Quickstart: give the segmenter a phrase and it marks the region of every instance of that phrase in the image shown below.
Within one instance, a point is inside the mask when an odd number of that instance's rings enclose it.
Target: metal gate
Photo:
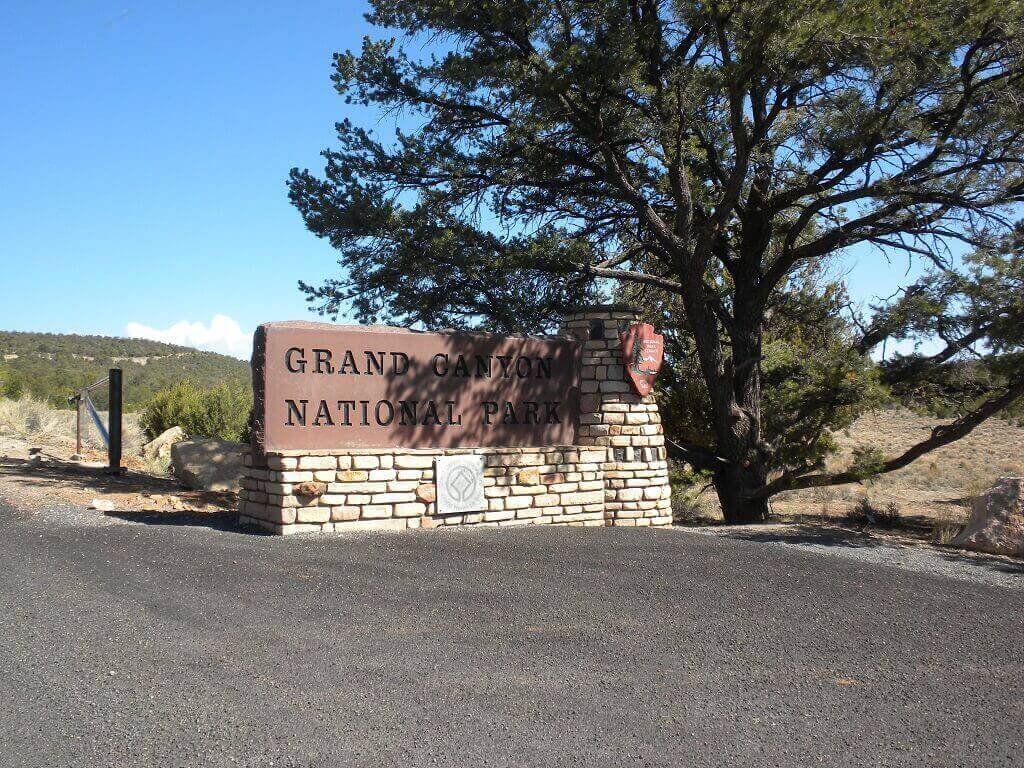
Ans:
[[[75,405],[77,414],[76,425],[76,454],[81,456],[82,446],[82,420],[84,408],[93,421],[107,449],[108,455],[107,473],[121,474],[126,470],[121,466],[122,454],[122,369],[113,368],[108,371],[108,376],[80,390],[68,400],[70,404]],[[89,394],[106,384],[108,389],[108,423],[104,424],[99,412]]]

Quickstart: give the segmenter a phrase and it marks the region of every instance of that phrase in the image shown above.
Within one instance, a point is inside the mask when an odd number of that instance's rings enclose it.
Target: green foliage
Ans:
[[[998,94],[1020,82],[1020,2],[817,2],[669,3],[641,5],[599,0],[438,3],[431,0],[376,0],[367,18],[395,38],[365,39],[361,51],[335,54],[332,81],[345,102],[377,106],[384,115],[403,116],[392,134],[344,121],[336,125],[339,147],[326,152],[323,178],[294,168],[289,193],[311,230],[339,249],[344,277],[302,287],[317,309],[332,316],[348,306],[364,321],[384,319],[437,327],[485,324],[513,331],[548,324],[565,303],[603,292],[593,267],[631,265],[656,276],[676,276],[672,250],[704,249],[695,265],[719,264],[748,245],[747,254],[767,255],[766,223],[784,250],[818,256],[854,243],[892,240],[921,221],[918,238],[943,229],[962,213],[979,212],[1019,195],[1014,102]],[[971,198],[968,207],[949,195]]]
[[[880,473],[885,461],[885,453],[880,449],[873,446],[867,447],[861,446],[854,449],[850,472],[859,479],[868,479]]]
[[[863,413],[889,401],[885,387],[880,383],[878,367],[854,348],[855,327],[843,319],[841,309],[849,303],[841,283],[829,277],[826,263],[819,263],[797,276],[786,290],[779,293],[766,322],[760,367],[762,387],[761,414],[762,441],[770,448],[767,458],[768,470],[775,472],[803,466],[824,466],[824,460],[837,449],[832,433],[846,429]],[[699,361],[690,335],[678,331],[685,327],[682,305],[661,293],[631,291],[627,296],[666,330],[666,365],[656,384],[666,434],[677,442],[711,445],[715,442],[709,398],[700,374]]]
[[[744,492],[722,497],[727,519],[763,519],[771,492],[826,483],[821,462],[832,447],[826,434],[886,396],[882,385],[924,380],[933,366],[978,349],[998,354],[1005,386],[986,393],[976,415],[987,419],[1024,391],[1014,257],[993,247],[1009,232],[1008,212],[1024,200],[1024,139],[1019,94],[1024,79],[1023,0],[811,1],[625,3],[608,0],[486,0],[455,4],[426,0],[372,0],[368,19],[388,36],[335,56],[333,80],[339,95],[396,119],[394,134],[341,122],[321,176],[293,168],[288,191],[310,230],[339,250],[342,276],[302,287],[316,309],[331,316],[350,308],[362,320],[546,331],[566,305],[609,294],[640,300],[674,347],[672,365],[660,393],[675,437],[697,445],[690,457],[716,469],[719,495],[727,478]],[[922,284],[859,318],[845,303],[840,285],[821,280],[823,261],[839,253],[852,260],[906,257],[937,265]],[[879,377],[867,358],[884,340],[916,334],[943,341],[950,353]],[[959,262],[966,243],[977,261]]]
[[[771,454],[771,469],[786,469],[805,466],[824,467],[825,459],[837,449],[832,433],[849,428],[857,417],[881,404],[886,398],[884,388],[879,384],[877,370],[870,360],[851,351],[847,340],[838,334],[817,343],[800,335],[792,339],[774,340],[765,345],[762,405],[766,440],[775,447]]]
[[[942,419],[953,419],[978,407],[993,392],[1004,391],[1011,381],[1010,377],[997,373],[1001,362],[986,355],[979,359],[956,360],[951,362],[932,366],[928,377],[901,382],[892,387],[893,396],[904,406],[916,412]],[[1019,400],[1003,410],[1000,417],[1024,427],[1024,401]]]
[[[171,427],[180,426],[189,437],[202,437],[245,442],[249,440],[249,418],[253,403],[251,387],[226,383],[210,388],[201,387],[189,380],[185,380],[156,395],[144,408],[141,417],[141,425],[148,439],[153,439]]]
[[[4,364],[0,364],[0,398],[12,400],[16,400],[22,397],[26,392],[26,379],[24,375],[18,372],[11,370],[10,366]]]
[[[929,411],[943,417],[956,417],[975,410],[993,393],[1002,392],[1021,379],[1024,368],[1024,224],[1019,223],[1013,232],[990,246],[977,248],[965,257],[963,272],[935,267],[907,289],[896,302],[877,311],[873,326],[886,329],[892,338],[921,342],[939,337],[947,345],[940,353],[899,355],[885,363],[882,378],[904,404]],[[1003,416],[1017,420],[1024,418],[1024,400],[1007,406]]]
[[[0,331],[0,396],[14,398],[26,393],[57,408],[69,408],[67,400],[76,390],[104,378],[111,367],[121,367],[124,372],[124,402],[126,410],[137,410],[161,391],[178,381],[189,379],[202,387],[211,387],[225,381],[240,386],[250,381],[249,366],[246,362],[219,354],[146,340],[67,334],[24,333]],[[92,393],[97,406],[105,408],[106,392],[103,387]]]

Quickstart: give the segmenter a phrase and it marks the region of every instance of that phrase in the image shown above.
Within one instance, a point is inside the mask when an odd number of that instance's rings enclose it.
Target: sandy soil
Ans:
[[[997,477],[1024,474],[1024,428],[998,419],[993,419],[980,426],[965,438],[925,456],[901,470],[864,483],[801,491],[782,495],[773,500],[773,511],[782,518],[815,517],[827,520],[840,518],[863,498],[876,507],[882,508],[891,503],[898,507],[901,516],[914,528],[966,523],[971,499],[991,486]],[[829,462],[829,469],[848,466],[853,450],[858,447],[877,447],[888,456],[896,455],[911,445],[928,437],[936,421],[902,409],[893,409],[868,414],[858,420],[847,433],[836,436],[842,452]]]
[[[39,445],[14,437],[0,435],[0,499],[16,500],[18,506],[29,509],[69,504],[79,507],[93,507],[102,512],[121,516],[142,513],[181,513],[232,514],[237,504],[234,494],[192,491],[173,478],[139,470],[146,465],[137,457],[125,457],[126,472],[115,476],[106,471],[105,454],[95,450],[86,451],[81,461],[71,459],[73,445]]]

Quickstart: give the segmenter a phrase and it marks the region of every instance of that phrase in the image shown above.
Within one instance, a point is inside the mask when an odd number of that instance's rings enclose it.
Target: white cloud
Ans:
[[[243,331],[236,321],[226,315],[216,314],[208,326],[201,321],[191,322],[182,320],[165,329],[157,329],[134,321],[126,324],[124,328],[124,336],[147,339],[212,351],[248,360],[251,354],[252,334]]]

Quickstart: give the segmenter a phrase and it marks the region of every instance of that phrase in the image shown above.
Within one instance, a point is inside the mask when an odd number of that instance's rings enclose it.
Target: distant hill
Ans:
[[[118,367],[124,370],[124,399],[126,410],[138,409],[156,393],[183,379],[188,379],[204,387],[226,382],[247,384],[250,380],[248,363],[228,356],[155,341],[101,336],[0,331],[0,396],[14,397],[27,392],[58,407],[67,407],[67,399],[73,392],[106,376],[109,368]],[[106,399],[105,390],[93,399],[101,408]]]

